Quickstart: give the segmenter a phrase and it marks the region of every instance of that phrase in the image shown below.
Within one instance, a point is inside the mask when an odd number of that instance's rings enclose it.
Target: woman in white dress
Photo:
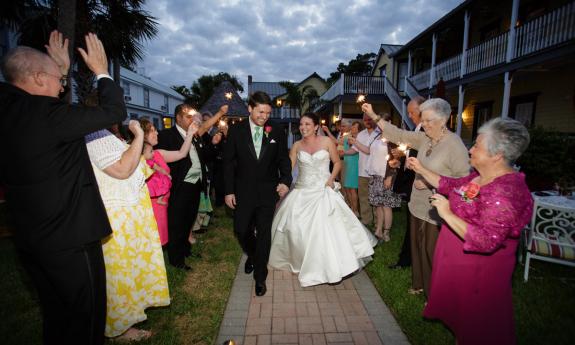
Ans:
[[[328,137],[317,136],[318,118],[314,113],[306,113],[301,118],[299,128],[303,139],[294,144],[289,153],[293,168],[297,162],[298,174],[294,189],[284,198],[277,211],[272,224],[272,244],[270,253],[269,264],[273,268],[297,273],[301,285],[305,287],[325,283],[336,283],[363,267],[370,259],[377,241],[373,236],[360,222],[345,202],[344,197],[335,189],[341,187],[334,180],[342,166],[335,145]],[[333,161],[333,169],[330,174],[329,165]]]

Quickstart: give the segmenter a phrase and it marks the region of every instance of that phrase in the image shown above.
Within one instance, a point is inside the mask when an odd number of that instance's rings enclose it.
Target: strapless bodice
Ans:
[[[312,187],[323,188],[330,175],[329,167],[330,159],[329,151],[322,149],[310,154],[304,151],[300,151],[297,153],[298,175],[297,180],[295,184],[295,188],[305,188]]]

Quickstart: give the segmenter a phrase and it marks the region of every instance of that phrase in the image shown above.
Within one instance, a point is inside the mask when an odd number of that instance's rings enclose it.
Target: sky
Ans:
[[[458,5],[463,0],[354,0],[277,1],[273,0],[147,0],[144,9],[157,19],[159,26],[158,36],[144,43],[146,54],[138,66],[143,67],[146,75],[165,85],[182,85],[189,86],[202,75],[224,72],[237,76],[247,91],[247,75],[253,75],[253,81],[280,81],[287,80],[298,82],[315,72],[327,80],[330,73],[335,71],[340,62],[346,63],[361,53],[378,52],[380,44],[405,44],[426,28]]]

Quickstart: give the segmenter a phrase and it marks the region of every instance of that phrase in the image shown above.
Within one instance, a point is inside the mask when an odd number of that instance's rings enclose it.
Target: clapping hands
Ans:
[[[108,61],[106,55],[105,50],[102,43],[98,38],[96,34],[90,33],[85,36],[86,46],[87,51],[81,48],[77,48],[80,54],[88,67],[93,73],[97,75],[102,74],[108,74]]]

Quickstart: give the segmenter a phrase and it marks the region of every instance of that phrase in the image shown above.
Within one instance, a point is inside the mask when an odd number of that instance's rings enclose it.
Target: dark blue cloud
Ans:
[[[168,85],[189,85],[201,75],[225,72],[237,75],[243,83],[247,84],[247,75],[251,74],[256,81],[300,80],[315,72],[327,78],[340,62],[346,62],[360,53],[377,52],[381,43],[404,44],[435,21],[459,4],[462,0],[420,0],[399,2],[390,0],[357,0],[352,2],[343,0],[296,1],[234,0],[191,1],[185,0],[149,0],[145,9],[158,18],[160,29],[158,36],[145,44],[147,54],[141,64],[151,78]]]

